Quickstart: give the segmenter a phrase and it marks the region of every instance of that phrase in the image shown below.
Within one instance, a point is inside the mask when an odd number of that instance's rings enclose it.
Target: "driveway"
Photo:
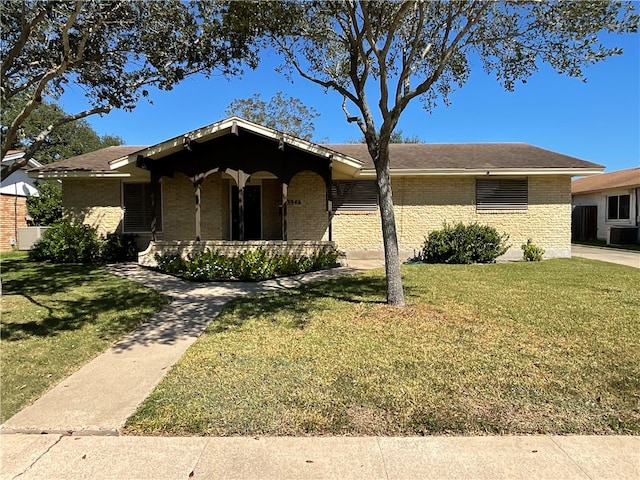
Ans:
[[[572,245],[572,256],[573,256],[596,260],[639,268],[640,268],[640,252],[636,252],[601,248],[576,245]]]

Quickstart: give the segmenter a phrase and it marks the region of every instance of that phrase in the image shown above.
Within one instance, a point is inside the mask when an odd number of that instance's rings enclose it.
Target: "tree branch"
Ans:
[[[18,170],[27,164],[29,160],[33,158],[35,153],[50,134],[61,126],[68,123],[96,114],[105,114],[109,113],[112,107],[108,105],[85,110],[72,115],[69,115],[56,121],[40,132],[31,145],[25,150],[25,154],[19,161],[2,168],[1,177],[2,181],[14,172]]]
[[[43,9],[38,12],[30,22],[24,22],[24,18],[23,16],[20,34],[15,44],[6,54],[5,58],[3,59],[0,71],[0,76],[4,77],[17,55],[21,52],[25,45],[34,26],[41,22],[44,18],[47,9]]]

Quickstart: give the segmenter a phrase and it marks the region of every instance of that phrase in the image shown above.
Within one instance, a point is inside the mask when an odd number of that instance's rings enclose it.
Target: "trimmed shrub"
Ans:
[[[474,263],[494,263],[496,258],[506,253],[509,247],[506,243],[509,235],[499,233],[494,227],[474,223],[467,225],[459,223],[452,226],[445,224],[442,230],[432,231],[426,239],[419,259],[427,263],[467,264]]]
[[[259,281],[277,277],[298,274],[335,266],[339,255],[336,250],[324,247],[311,256],[270,253],[263,249],[248,250],[232,256],[220,254],[217,250],[210,250],[190,255],[184,260],[179,253],[172,252],[161,255],[156,254],[157,269],[165,273],[176,275],[186,279],[198,281],[235,280],[248,281]]]
[[[521,245],[521,249],[523,250],[523,257],[525,261],[541,261],[545,252],[545,250],[538,246],[533,243],[532,239],[528,239],[527,242]]]
[[[50,261],[56,263],[85,263],[99,260],[100,252],[100,243],[95,229],[80,222],[70,219],[63,219],[54,223],[47,229],[29,252],[29,258],[36,261]]]
[[[101,245],[101,257],[103,261],[111,263],[118,262],[127,262],[137,260],[138,249],[136,243],[136,236],[132,234],[125,234],[111,233],[106,236]]]

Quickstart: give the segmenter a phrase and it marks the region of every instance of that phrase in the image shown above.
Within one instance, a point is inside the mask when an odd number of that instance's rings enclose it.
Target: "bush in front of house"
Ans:
[[[66,218],[55,222],[45,231],[29,252],[29,259],[37,261],[48,261],[56,263],[84,263],[98,261],[100,254],[100,242],[95,229],[76,220]]]
[[[226,280],[257,281],[309,272],[335,266],[339,255],[335,249],[325,247],[315,252],[311,256],[271,253],[263,249],[247,250],[235,255],[225,255],[215,250],[208,250],[195,254],[191,254],[185,259],[175,252],[154,255],[159,271],[195,281],[219,281]]]
[[[136,260],[138,252],[134,235],[113,233],[107,235],[105,239],[98,237],[96,229],[73,218],[64,218],[53,223],[48,229],[43,232],[42,236],[33,246],[28,255],[31,260],[38,261],[46,261],[54,263],[84,263],[104,261],[110,263],[132,261]]]
[[[136,235],[128,234],[110,233],[101,241],[101,260],[108,263],[127,262],[137,260],[138,250],[136,243]]]
[[[529,238],[526,243],[522,244],[521,248],[523,251],[523,259],[526,261],[542,261],[545,250],[538,246],[533,243],[532,239]]]
[[[458,223],[453,225],[444,224],[443,229],[431,232],[426,239],[419,260],[429,263],[466,264],[477,263],[492,263],[509,249],[507,243],[508,235],[499,233],[494,227],[472,223],[468,225]]]

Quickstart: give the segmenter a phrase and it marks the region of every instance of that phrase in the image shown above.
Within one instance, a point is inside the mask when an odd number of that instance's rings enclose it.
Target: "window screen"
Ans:
[[[528,183],[527,179],[476,179],[476,204],[477,210],[527,210],[528,206]]]
[[[123,190],[124,216],[124,232],[131,233],[139,233],[151,231],[152,214],[152,202],[151,187],[150,183],[123,183]],[[161,188],[157,188],[156,211],[156,230],[161,232],[162,228]]]
[[[347,180],[349,181],[338,180],[332,182],[332,203],[334,211],[367,211],[376,210],[378,203],[377,190],[375,182],[366,180],[358,181]]]

